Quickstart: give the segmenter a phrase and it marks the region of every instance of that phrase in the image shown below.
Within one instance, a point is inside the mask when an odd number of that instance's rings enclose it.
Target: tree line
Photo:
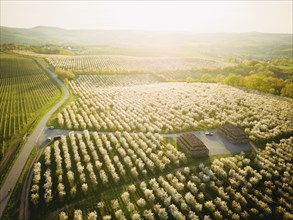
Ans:
[[[187,82],[197,81],[208,82],[217,82],[233,86],[239,87],[243,87],[264,92],[287,97],[293,98],[293,58],[277,58],[279,59],[261,60],[246,60],[236,64],[234,66],[221,69],[213,70],[204,70],[205,73],[198,75],[199,70],[193,70],[193,74],[192,74],[186,78]]]

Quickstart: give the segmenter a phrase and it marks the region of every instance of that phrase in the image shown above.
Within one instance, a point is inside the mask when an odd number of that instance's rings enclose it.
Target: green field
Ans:
[[[1,62],[0,67],[1,71],[0,76],[0,150],[1,148],[0,157],[1,161],[4,155],[11,149],[17,145],[19,140],[21,140],[22,136],[26,133],[41,114],[48,109],[48,107],[60,97],[62,91],[53,82],[51,78],[43,71],[33,59],[23,57],[4,53],[0,53],[0,58]]]

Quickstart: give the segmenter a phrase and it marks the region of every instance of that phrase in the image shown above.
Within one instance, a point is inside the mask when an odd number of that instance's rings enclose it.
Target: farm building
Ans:
[[[227,139],[232,143],[234,144],[238,144],[249,143],[249,139],[243,130],[242,130],[238,127],[229,123],[225,123],[223,126],[218,129],[218,133],[223,136]]]
[[[178,137],[177,140],[178,146],[187,154],[191,156],[198,157],[204,156],[208,156],[209,151],[208,149],[201,140],[197,138],[194,134],[188,133],[187,134],[183,134]]]

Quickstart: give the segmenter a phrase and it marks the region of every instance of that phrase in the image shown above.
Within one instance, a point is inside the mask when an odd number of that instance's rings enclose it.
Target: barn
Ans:
[[[190,156],[197,157],[208,156],[209,152],[208,148],[206,147],[202,141],[193,134],[191,133],[181,134],[177,139],[177,143],[180,148],[188,155]]]
[[[230,123],[225,123],[223,126],[218,129],[218,133],[223,136],[230,142],[234,144],[244,144],[249,143],[249,139],[248,137],[243,130],[236,126]]]

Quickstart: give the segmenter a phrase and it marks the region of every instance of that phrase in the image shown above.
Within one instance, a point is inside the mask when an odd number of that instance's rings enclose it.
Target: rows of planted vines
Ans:
[[[90,134],[86,131],[82,134],[71,133],[68,138],[64,136],[50,147],[46,148],[40,162],[35,164],[33,182],[31,193],[32,210],[38,209],[39,217],[48,212],[53,211],[49,218],[62,219],[187,219],[292,219],[292,205],[293,187],[292,182],[293,138],[283,139],[278,143],[268,143],[265,149],[253,154],[241,154],[219,159],[215,159],[208,164],[200,164],[196,166],[187,166],[185,157],[180,154],[173,146],[163,146],[159,144],[161,140],[160,135],[149,133],[147,135],[141,134],[118,133],[107,135]],[[74,202],[77,198],[81,199],[78,203]],[[171,165],[172,171],[166,167]],[[161,173],[162,169],[169,172]],[[66,203],[66,208],[60,209]]]
[[[0,138],[1,153],[0,159],[4,155],[10,140],[25,132],[40,113],[46,109],[54,100],[60,96],[61,92],[57,87],[41,68],[31,59],[8,54],[1,53],[0,61],[1,59],[0,68],[1,70],[0,77]]]

